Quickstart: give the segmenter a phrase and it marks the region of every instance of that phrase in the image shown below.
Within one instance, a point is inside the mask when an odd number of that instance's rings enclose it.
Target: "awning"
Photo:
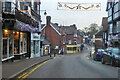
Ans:
[[[50,44],[46,39],[43,41],[43,45],[50,45]]]
[[[15,29],[17,29],[21,31],[36,32],[39,32],[39,29],[37,28],[33,28],[33,27],[29,25],[24,23],[17,20],[16,21]]]

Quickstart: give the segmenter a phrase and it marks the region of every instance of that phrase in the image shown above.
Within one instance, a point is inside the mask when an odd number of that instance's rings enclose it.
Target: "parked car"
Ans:
[[[116,47],[114,48],[109,48],[105,50],[107,51],[103,52],[103,56],[101,61],[102,63],[103,64],[108,63],[112,65],[113,66],[120,66],[120,49]]]
[[[103,55],[101,61],[102,64],[108,63],[111,64],[111,58],[112,48],[110,47],[106,49],[103,53]]]
[[[94,60],[96,60],[99,61],[97,60],[101,61],[104,50],[105,49],[99,48],[95,54],[94,55]]]

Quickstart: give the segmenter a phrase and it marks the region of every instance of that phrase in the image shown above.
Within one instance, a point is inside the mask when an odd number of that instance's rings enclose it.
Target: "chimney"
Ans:
[[[49,25],[50,25],[51,21],[51,16],[47,16],[46,19],[46,24]]]

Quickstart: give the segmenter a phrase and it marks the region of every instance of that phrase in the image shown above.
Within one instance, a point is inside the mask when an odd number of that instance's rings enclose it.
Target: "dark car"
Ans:
[[[116,47],[117,48],[109,48],[105,50],[107,51],[103,52],[103,56],[101,61],[102,63],[103,64],[108,63],[112,65],[113,66],[120,66],[120,49]]]
[[[94,60],[101,61],[104,50],[100,48],[100,49],[97,50],[97,53],[94,54]]]
[[[111,56],[112,50],[112,48],[110,47],[106,49],[103,53],[102,59],[101,60],[102,64],[108,63],[111,64],[111,58],[112,54]]]

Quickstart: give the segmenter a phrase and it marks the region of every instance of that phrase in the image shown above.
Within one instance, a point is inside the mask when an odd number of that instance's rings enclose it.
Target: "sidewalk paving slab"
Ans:
[[[47,60],[51,59],[50,56],[44,56],[42,57],[37,57],[28,59],[24,59],[17,61],[11,62],[7,62],[2,64],[2,78],[13,78],[24,71],[34,66]]]

